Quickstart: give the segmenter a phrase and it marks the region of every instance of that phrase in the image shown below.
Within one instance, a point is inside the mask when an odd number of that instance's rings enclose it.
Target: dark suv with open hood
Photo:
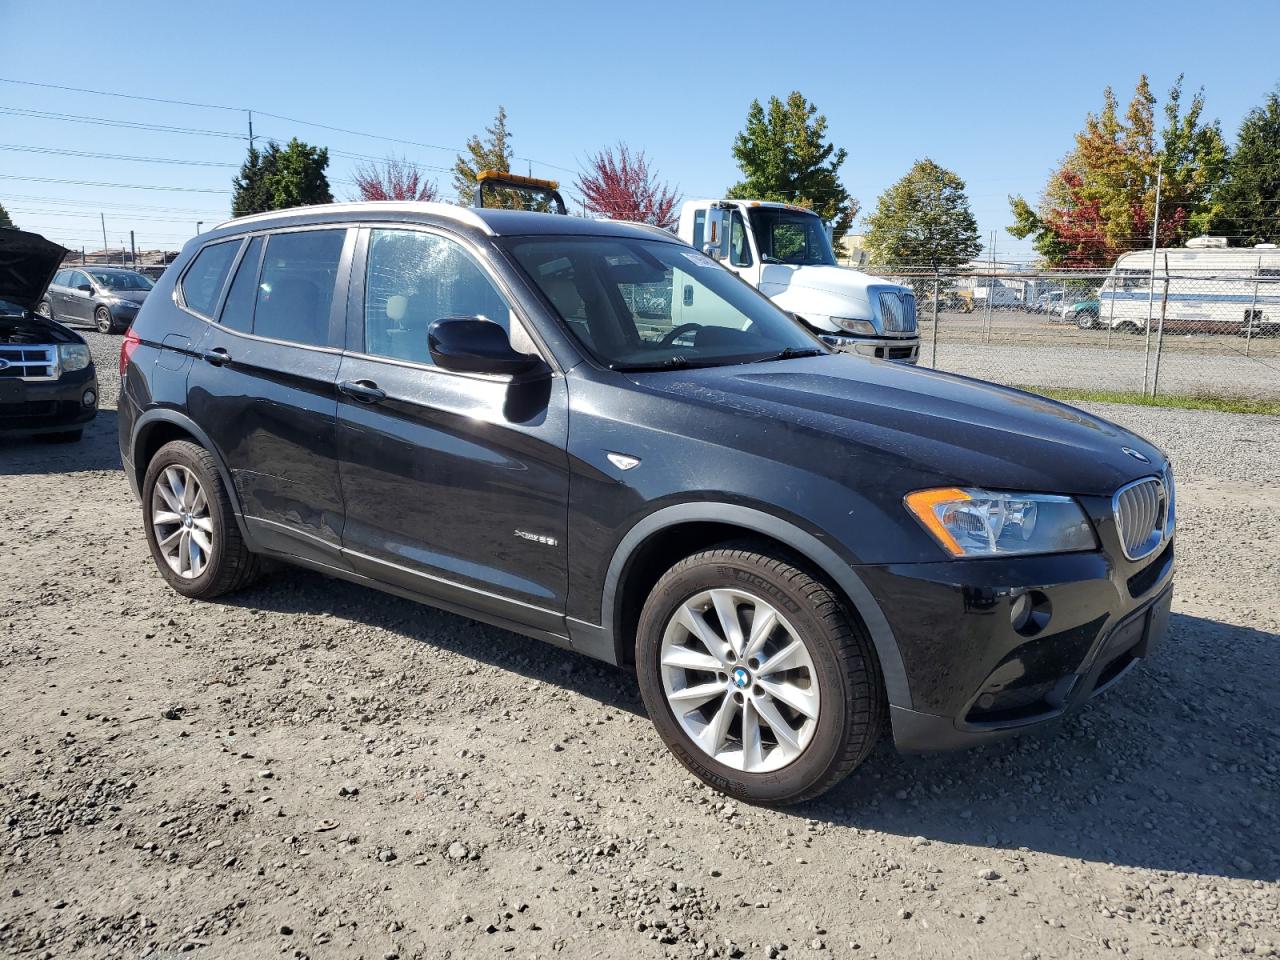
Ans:
[[[81,336],[58,322],[33,313],[67,250],[36,234],[0,228],[0,434],[45,434],[57,440],[79,440],[84,424],[93,419],[98,410],[98,387],[90,350]]]
[[[656,228],[552,215],[415,203],[324,205],[233,220],[191,241],[160,281],[123,342],[119,435],[126,474],[141,499],[146,537],[160,573],[183,596],[208,598],[248,583],[267,556],[442,607],[632,669],[659,734],[690,771],[727,793],[759,802],[792,803],[826,790],[863,760],[887,724],[904,750],[976,744],[1075,709],[1151,653],[1167,630],[1174,560],[1174,480],[1162,452],[1132,433],[1074,408],[986,382],[833,352],[801,325],[711,259]]]

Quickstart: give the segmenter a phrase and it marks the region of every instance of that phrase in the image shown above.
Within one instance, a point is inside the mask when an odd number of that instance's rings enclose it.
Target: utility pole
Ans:
[[[253,117],[252,110],[247,110],[248,118],[248,123],[249,145],[251,151],[254,147],[255,138],[253,130]]]
[[[110,264],[107,237],[105,226],[105,215],[100,212],[100,218],[102,227],[103,243],[103,252],[104,262]]]
[[[134,232],[131,228],[130,234],[131,265],[135,270],[137,267],[137,262],[136,245]]]
[[[197,236],[201,231],[203,221],[197,221],[196,224],[196,232]]]
[[[1145,334],[1143,396],[1147,395],[1150,351],[1154,301],[1154,281],[1157,259],[1158,235],[1162,180],[1162,165],[1158,172],[1155,201],[1152,238],[1152,251],[1149,290],[1147,320]]]
[[[996,267],[996,254],[995,245],[996,231],[992,230],[991,235],[991,252],[990,256],[991,274],[987,296],[987,304],[984,342],[989,344],[992,320],[992,305],[996,281],[995,275]]]

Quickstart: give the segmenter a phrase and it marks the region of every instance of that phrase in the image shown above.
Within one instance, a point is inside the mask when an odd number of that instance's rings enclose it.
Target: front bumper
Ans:
[[[63,374],[58,380],[7,380],[0,383],[0,434],[34,434],[65,431],[91,421],[98,412],[98,387],[94,367],[91,365],[83,370]],[[85,401],[88,391],[92,391],[92,404],[85,405]]]
[[[848,352],[870,357],[912,364],[917,364],[919,355],[919,336],[901,337],[861,337],[840,333],[819,332],[818,336],[828,345],[842,352]]]
[[[1066,555],[863,567],[859,570],[889,621],[903,659],[911,701],[889,705],[895,743],[903,751],[935,750],[978,744],[1058,718],[1109,687],[1160,646],[1168,629],[1174,568],[1174,543],[1171,538],[1153,557],[1139,563],[1117,562],[1104,550]],[[1022,602],[1048,614],[1045,623],[1014,626],[1014,605]]]

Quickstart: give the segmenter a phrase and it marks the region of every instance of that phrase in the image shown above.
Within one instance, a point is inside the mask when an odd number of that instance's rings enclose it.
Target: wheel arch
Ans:
[[[141,493],[148,465],[158,450],[166,444],[175,440],[190,440],[206,450],[214,460],[230,500],[237,525],[247,544],[252,542],[244,521],[240,500],[231,474],[219,452],[207,434],[193,421],[179,411],[168,409],[158,409],[145,412],[134,425],[130,442],[130,463],[136,488]]]
[[[778,544],[809,562],[839,589],[848,603],[866,626],[880,663],[888,699],[891,705],[910,707],[911,701],[902,658],[891,628],[876,600],[853,568],[830,547],[790,521],[744,505],[708,502],[675,504],[651,513],[631,527],[615,550],[606,573],[601,604],[601,628],[605,649],[599,652],[621,666],[633,661],[634,627],[649,588],[669,567],[691,553],[734,538],[753,537]]]

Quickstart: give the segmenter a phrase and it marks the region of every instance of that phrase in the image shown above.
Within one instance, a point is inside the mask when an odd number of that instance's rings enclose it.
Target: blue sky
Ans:
[[[1007,236],[1009,192],[1034,196],[1109,83],[1125,103],[1144,69],[1160,96],[1180,72],[1190,89],[1205,87],[1209,115],[1219,118],[1230,140],[1243,115],[1280,81],[1274,43],[1280,32],[1280,5],[1271,2],[857,3],[529,3],[289,2],[135,3],[103,14],[101,4],[0,0],[0,77],[256,109],[255,133],[287,140],[294,135],[337,151],[377,157],[393,152],[430,166],[447,194],[453,154],[505,104],[521,171],[568,181],[588,154],[619,139],[645,149],[660,172],[689,196],[719,194],[739,175],[729,150],[751,100],[800,89],[828,116],[831,140],[849,150],[843,180],[868,214],[882,191],[925,155],[965,178],[983,236],[996,228],[998,255],[1027,259],[1031,247]],[[230,180],[245,151],[243,111],[167,105],[0,82],[0,197],[18,224],[75,246],[101,247],[100,211],[113,247],[135,229],[140,247],[178,246],[202,220],[207,226],[227,216]],[[182,134],[36,116],[33,111],[219,132],[232,136]],[[12,146],[143,156],[232,166],[195,166],[35,153]],[[446,149],[399,145],[270,117],[266,113],[436,145]],[[329,171],[338,198],[349,198],[354,158],[334,155]],[[158,191],[49,182],[71,180],[183,188]]]

